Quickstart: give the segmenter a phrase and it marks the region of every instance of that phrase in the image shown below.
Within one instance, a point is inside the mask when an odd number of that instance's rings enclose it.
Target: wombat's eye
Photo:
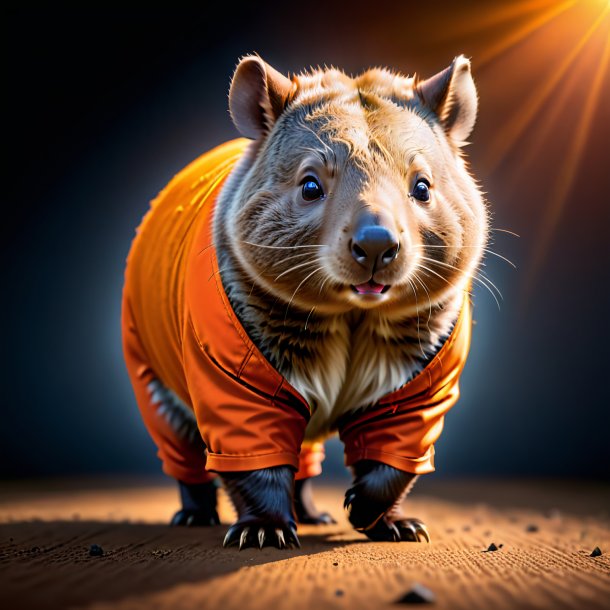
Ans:
[[[314,201],[321,198],[324,194],[321,186],[316,178],[312,176],[307,176],[302,183],[302,196],[304,200],[309,202]]]
[[[417,182],[414,187],[412,192],[412,196],[419,201],[424,202],[428,202],[430,198],[430,193],[429,189],[431,184],[425,179],[421,178]]]

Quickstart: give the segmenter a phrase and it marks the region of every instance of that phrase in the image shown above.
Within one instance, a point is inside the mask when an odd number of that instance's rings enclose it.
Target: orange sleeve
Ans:
[[[414,407],[397,405],[391,409],[386,409],[380,416],[359,426],[353,426],[340,432],[341,439],[345,445],[345,464],[349,466],[361,460],[375,460],[392,466],[400,470],[416,474],[424,474],[434,471],[434,444],[442,432],[445,414],[455,403],[460,395],[457,380],[448,392],[436,402]]]
[[[445,414],[459,399],[459,379],[468,355],[471,332],[471,312],[469,298],[465,295],[463,307],[452,333],[431,363],[410,382],[358,417],[347,419],[339,428],[340,437],[345,446],[345,461],[347,466],[366,459],[375,460],[413,474],[424,474],[434,471],[434,444],[442,432]]]
[[[305,415],[282,399],[281,385],[273,394],[250,384],[236,371],[224,367],[200,341],[191,325],[185,336],[183,345],[184,367],[188,386],[201,434],[208,450],[207,469],[218,472],[253,470],[282,465],[288,465],[298,471],[300,449],[307,421]]]

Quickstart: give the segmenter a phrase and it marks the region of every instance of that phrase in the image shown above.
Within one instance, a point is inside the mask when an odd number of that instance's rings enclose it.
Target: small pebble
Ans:
[[[334,566],[338,566],[339,565],[338,562],[334,562],[333,565]]]
[[[499,548],[496,544],[492,542],[489,546],[484,552],[493,552],[499,550]]]
[[[539,529],[538,525],[534,524],[528,524],[526,527],[526,532],[538,532],[539,530]]]
[[[430,589],[418,583],[414,583],[411,587],[402,597],[398,599],[395,603],[406,604],[412,604],[435,603],[435,595]]]
[[[595,547],[593,551],[591,552],[590,556],[593,557],[597,557],[602,555],[603,554],[600,548],[599,547]]]
[[[335,595],[339,597],[343,596],[344,595],[344,591],[340,589],[338,589],[335,591]]]
[[[96,544],[92,544],[89,549],[89,555],[92,556],[102,556],[104,555],[104,551],[102,547]]]

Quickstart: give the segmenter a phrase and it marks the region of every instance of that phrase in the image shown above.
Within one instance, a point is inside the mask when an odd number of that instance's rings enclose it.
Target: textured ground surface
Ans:
[[[337,526],[299,528],[303,549],[290,551],[221,549],[225,526],[211,529],[176,529],[164,525],[178,505],[176,491],[165,483],[91,481],[77,484],[10,484],[0,485],[0,607],[10,610],[22,608],[158,609],[245,610],[390,608],[416,582],[434,591],[436,608],[490,609],[517,608],[610,608],[610,493],[607,487],[552,482],[450,482],[421,480],[408,503],[408,514],[422,518],[429,526],[433,539],[431,545],[410,543],[372,543],[350,530],[341,512],[342,487],[317,487],[318,504],[340,519]],[[101,545],[104,556],[89,557],[90,544]],[[225,500],[220,514],[226,523],[233,517]],[[596,545],[605,553],[600,557],[589,556]],[[492,542],[503,547],[494,552],[484,552]]]

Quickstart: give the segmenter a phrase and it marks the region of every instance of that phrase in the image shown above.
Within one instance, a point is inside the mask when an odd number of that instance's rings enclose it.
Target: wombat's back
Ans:
[[[182,349],[181,342],[183,323],[184,280],[191,246],[207,215],[212,194],[226,177],[242,154],[250,140],[236,139],[221,145],[204,154],[178,173],[152,203],[136,232],[127,260],[123,298],[123,307],[130,307],[130,318],[136,326],[138,334],[150,364],[159,378],[176,392],[186,404],[190,404],[182,367]]]

